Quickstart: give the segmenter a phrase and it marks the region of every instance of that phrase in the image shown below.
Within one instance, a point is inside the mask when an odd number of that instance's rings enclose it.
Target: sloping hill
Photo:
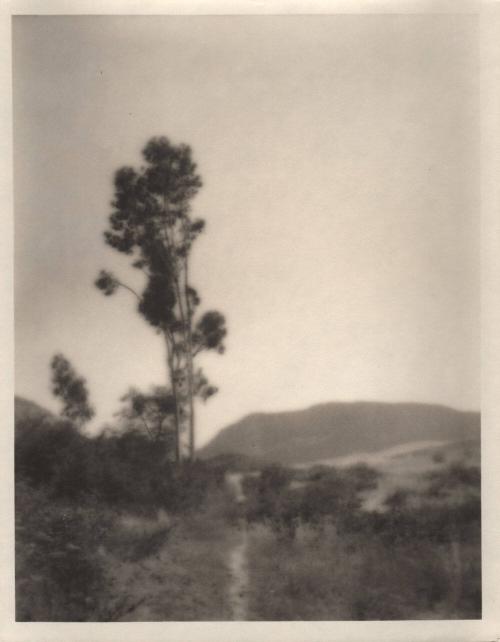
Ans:
[[[31,430],[34,428],[42,430],[49,430],[59,425],[62,421],[62,419],[36,403],[22,397],[15,396],[15,406],[14,410],[15,418],[15,435],[18,436],[26,430]]]
[[[15,417],[16,421],[25,421],[23,420],[39,417],[45,417],[47,418],[53,416],[52,413],[36,403],[22,397],[16,395],[15,400]]]
[[[346,456],[358,452],[373,452],[403,444],[426,441],[457,441],[478,440],[480,436],[480,414],[476,412],[462,412],[443,406],[412,403],[334,402],[318,405],[301,411],[250,415],[224,429],[198,453],[200,457],[206,458],[228,453],[239,454],[285,464],[307,463],[334,457]]]

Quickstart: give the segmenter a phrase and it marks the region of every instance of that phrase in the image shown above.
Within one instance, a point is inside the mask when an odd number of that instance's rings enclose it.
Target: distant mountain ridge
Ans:
[[[429,440],[446,441],[480,440],[480,413],[456,410],[445,406],[413,403],[353,402],[330,402],[299,411],[252,414],[225,428],[197,454],[203,459],[226,454],[237,454],[285,464],[299,464],[349,455],[358,452],[374,452],[406,443]]]
[[[24,419],[40,417],[51,418],[57,419],[51,412],[38,404],[25,398],[15,395],[15,404],[14,409],[16,422]]]
[[[64,420],[47,409],[32,401],[19,396],[15,396],[14,404],[15,432],[16,437],[20,435],[27,429],[35,427],[40,430],[50,430],[60,425]]]

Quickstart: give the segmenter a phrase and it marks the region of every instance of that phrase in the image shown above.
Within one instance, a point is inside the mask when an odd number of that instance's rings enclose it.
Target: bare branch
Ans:
[[[129,291],[140,301],[142,301],[142,297],[132,288],[126,284],[118,280],[116,280],[117,285],[128,290]]]

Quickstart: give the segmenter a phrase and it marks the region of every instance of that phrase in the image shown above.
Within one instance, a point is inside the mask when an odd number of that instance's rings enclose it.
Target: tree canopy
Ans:
[[[104,233],[105,242],[115,250],[130,257],[132,267],[144,273],[144,289],[139,293],[109,271],[101,270],[94,284],[108,297],[121,288],[128,290],[136,297],[138,313],[159,333],[163,335],[167,350],[168,390],[172,395],[178,459],[182,456],[181,434],[188,428],[189,433],[188,445],[190,458],[195,456],[195,427],[194,398],[199,397],[205,400],[216,392],[216,388],[210,384],[201,370],[194,370],[194,359],[200,352],[212,350],[222,355],[227,331],[224,315],[213,310],[197,314],[202,299],[190,282],[189,261],[193,243],[205,228],[205,220],[191,216],[191,201],[203,185],[189,146],[184,144],[174,145],[165,137],[154,137],[146,144],[142,153],[145,164],[138,169],[127,166],[116,171],[114,182],[114,195],[108,228]]]
[[[92,419],[95,413],[94,408],[90,405],[88,392],[85,379],[77,374],[70,362],[64,355],[59,353],[54,356],[51,361],[52,381],[52,388],[53,394],[63,402],[63,407],[61,413],[62,416],[76,423],[80,426]]]

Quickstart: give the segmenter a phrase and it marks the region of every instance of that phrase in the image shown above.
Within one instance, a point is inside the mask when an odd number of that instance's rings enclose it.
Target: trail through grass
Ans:
[[[109,610],[111,621],[200,621],[229,620],[233,616],[230,596],[231,576],[228,554],[240,541],[240,535],[232,522],[224,513],[229,498],[223,492],[214,494],[203,510],[192,514],[169,518],[165,517],[154,520],[136,517],[121,520],[121,529],[106,555],[106,564],[111,578],[113,601]]]
[[[229,566],[231,574],[231,579],[229,591],[229,598],[231,610],[231,619],[237,621],[243,621],[247,619],[248,605],[248,533],[246,523],[240,519],[239,540],[230,552],[229,559]]]
[[[121,621],[171,621],[228,620],[231,614],[227,592],[230,576],[226,561],[227,547],[231,545],[234,534],[221,523],[209,523],[193,518],[177,525],[166,535],[163,546],[154,554],[140,561],[131,561],[118,564],[114,571],[114,584],[122,594],[118,599],[123,603]],[[127,604],[134,608],[127,609]]]

